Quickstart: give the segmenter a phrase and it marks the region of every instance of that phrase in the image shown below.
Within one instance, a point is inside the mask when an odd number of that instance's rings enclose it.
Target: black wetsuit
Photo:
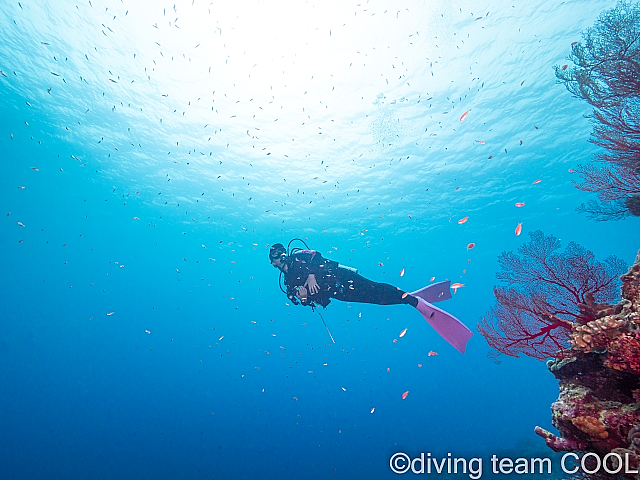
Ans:
[[[337,262],[323,258],[319,252],[312,250],[302,250],[292,254],[286,259],[287,271],[284,275],[287,296],[295,305],[299,302],[296,297],[297,289],[305,284],[309,274],[313,274],[320,289],[317,293],[312,295],[308,292],[307,301],[300,301],[304,305],[308,305],[312,302],[325,307],[330,303],[331,297],[342,301],[368,303],[381,305],[404,304],[410,304],[415,307],[418,301],[415,297],[408,295],[402,298],[405,292],[389,284],[374,282],[365,278],[349,269],[341,267]]]

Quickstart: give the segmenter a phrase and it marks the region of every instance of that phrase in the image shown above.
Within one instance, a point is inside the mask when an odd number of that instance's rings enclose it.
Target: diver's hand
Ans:
[[[307,289],[304,287],[299,287],[297,291],[296,295],[303,303],[307,301],[307,295],[308,297]]]
[[[304,286],[304,287],[308,287],[310,292],[312,295],[317,293],[320,289],[320,288],[315,278],[315,274],[309,274],[306,282]]]

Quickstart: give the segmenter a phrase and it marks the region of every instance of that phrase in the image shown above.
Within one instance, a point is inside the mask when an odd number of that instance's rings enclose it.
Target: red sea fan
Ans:
[[[497,351],[490,355],[495,358],[500,353],[511,356],[518,357],[522,354],[541,360],[558,356],[558,353],[568,346],[569,335],[571,331],[572,323],[547,314],[547,304],[540,296],[526,296],[514,289],[495,287],[494,293],[498,302],[478,324],[478,330],[485,338],[491,347]]]
[[[612,165],[601,168],[597,168],[592,165],[580,166],[575,171],[583,176],[583,183],[573,182],[577,189],[597,193],[599,202],[591,201],[586,205],[582,205],[578,208],[579,212],[589,214],[589,218],[595,219],[599,221],[606,220],[619,220],[631,215],[640,216],[640,209],[636,205],[640,200],[640,168],[636,171],[624,166]]]
[[[478,330],[492,347],[500,353],[517,357],[523,354],[542,360],[551,357],[561,357],[568,346],[569,336],[574,324],[584,324],[594,319],[594,315],[600,304],[613,301],[618,297],[619,275],[626,270],[625,262],[615,257],[609,257],[603,262],[596,261],[593,253],[573,242],[569,243],[564,252],[557,253],[561,246],[560,241],[552,236],[546,237],[540,230],[530,233],[531,241],[518,248],[519,255],[505,251],[498,259],[502,269],[496,277],[511,287],[495,287],[496,304],[478,324]]]

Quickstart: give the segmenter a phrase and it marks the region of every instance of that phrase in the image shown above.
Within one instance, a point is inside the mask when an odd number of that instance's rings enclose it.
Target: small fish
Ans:
[[[0,75],[4,76],[4,77],[8,78],[6,74],[2,71],[0,71]]]
[[[370,411],[371,414],[373,414],[375,410],[375,407],[373,407]]]
[[[404,274],[405,272],[405,270],[403,267],[402,270],[401,269],[400,273],[401,278]]]
[[[390,368],[388,366],[387,371],[388,372],[390,372]]]
[[[523,144],[523,140],[520,140],[519,143],[521,146]]]
[[[418,368],[422,368],[422,364],[419,363],[418,366]]]
[[[562,66],[562,70],[563,70],[567,69],[568,65],[566,64]]]
[[[341,387],[343,391],[347,392],[345,391],[347,391],[345,387]]]
[[[574,170],[572,169],[568,169],[569,174],[570,173],[574,173]]]
[[[405,328],[400,332],[399,337],[401,338],[406,334],[407,330],[407,328]]]
[[[469,111],[468,109],[465,113],[464,112],[460,118],[460,121],[463,121],[467,116],[469,112]]]
[[[489,156],[488,159],[492,159],[493,157],[494,156]]]
[[[25,189],[25,187],[23,186],[19,186],[16,188],[21,189]]]
[[[411,215],[410,214],[407,216],[411,219],[412,219]]]
[[[539,127],[535,125],[534,124],[535,129],[539,129]]]
[[[220,341],[224,338],[224,335],[222,336],[217,340]]]
[[[405,391],[402,395],[402,398],[403,400],[406,399],[409,393],[409,391]]]
[[[525,206],[525,203],[523,202],[519,202],[514,205],[517,207],[521,207]]]
[[[430,281],[434,281],[436,277],[434,276],[432,277],[431,277]]]
[[[32,170],[39,171],[39,169],[35,167],[30,167]]]
[[[518,223],[518,224],[515,230],[515,235],[518,236],[519,236],[522,230],[522,223]]]
[[[454,293],[456,293],[458,288],[464,287],[464,284],[459,283],[455,283],[451,285],[450,288],[454,289]]]
[[[467,216],[463,218],[459,220],[458,219],[458,224],[463,224],[467,221],[469,217]]]
[[[434,356],[438,355],[437,352],[431,351],[429,351],[428,356]]]
[[[475,141],[478,143],[482,145],[486,144],[485,143],[484,141]]]
[[[541,182],[541,181],[539,178],[537,181],[536,179],[533,183],[532,181],[532,184],[536,184]]]
[[[148,330],[146,330],[144,331],[148,334],[152,333]]]
[[[140,220],[139,217],[133,217],[134,220]]]
[[[379,267],[380,266],[384,266],[382,262],[378,262]]]
[[[397,343],[397,339],[393,339],[393,343]]]
[[[110,312],[105,315],[110,316],[114,314],[116,312]]]
[[[407,292],[403,293],[403,294],[401,298],[403,299],[407,297],[408,296],[408,292]]]
[[[469,243],[467,246],[467,250],[469,250],[475,247],[475,243]]]
[[[17,224],[18,225],[22,227],[25,227],[25,225],[21,222],[18,221]]]

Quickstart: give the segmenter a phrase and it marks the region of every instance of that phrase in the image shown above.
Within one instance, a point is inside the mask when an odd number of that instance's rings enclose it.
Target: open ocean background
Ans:
[[[492,305],[498,254],[518,249],[535,229],[585,246],[601,260],[613,254],[631,264],[640,245],[639,219],[597,223],[574,211],[594,196],[574,189],[569,168],[590,162],[598,148],[590,143],[590,107],[557,84],[552,66],[565,64],[571,46],[612,1],[295,1],[27,1],[0,1],[0,215],[0,479],[394,479],[388,460],[396,452],[485,458],[485,478],[490,455],[551,457],[552,453],[532,431],[537,424],[551,430],[550,404],[557,398],[557,383],[542,361],[502,357],[499,366],[486,356],[490,348],[476,332],[463,356],[441,339],[412,307],[333,303],[322,314],[337,343],[333,345],[320,319],[311,309],[289,305],[267,256],[269,245],[299,237],[327,257],[358,269],[363,276],[410,290],[447,278],[465,286],[441,306],[472,328]]]

